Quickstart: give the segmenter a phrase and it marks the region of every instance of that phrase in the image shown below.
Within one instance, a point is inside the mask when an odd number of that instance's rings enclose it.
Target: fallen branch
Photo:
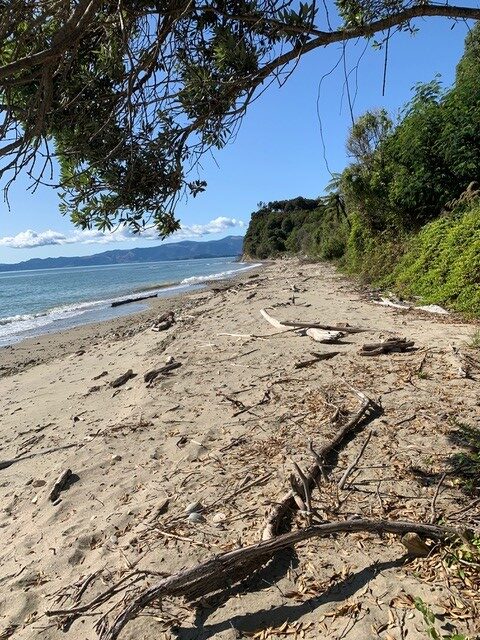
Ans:
[[[305,368],[317,363],[323,360],[328,360],[334,357],[341,352],[333,351],[335,352],[321,353],[312,353],[315,357],[312,359],[298,362],[293,365],[295,369]]]
[[[399,535],[414,533],[437,540],[445,539],[460,534],[455,528],[431,525],[406,521],[391,521],[358,519],[317,525],[278,536],[246,547],[242,547],[213,557],[204,562],[178,572],[141,591],[124,607],[110,626],[102,626],[99,636],[101,640],[116,640],[128,622],[134,618],[146,607],[155,600],[169,596],[180,596],[190,600],[202,598],[216,591],[226,589],[239,582],[270,559],[276,552],[315,537],[325,537],[333,534],[367,532],[376,534],[391,533]],[[46,611],[47,616],[64,615],[69,616],[85,612],[85,607],[76,607],[69,609]]]
[[[133,373],[133,369],[129,369],[128,371],[120,376],[110,383],[111,388],[117,388],[123,385],[127,382],[132,378],[136,376],[138,374]]]
[[[378,414],[380,408],[362,392],[350,387],[355,394],[360,398],[362,403],[359,410],[356,413],[338,432],[332,440],[325,445],[317,452],[315,452],[316,463],[310,468],[307,477],[310,489],[312,489],[320,477],[325,474],[323,466],[326,458],[331,452],[343,444],[346,438],[358,425],[369,409],[375,409]],[[267,540],[274,537],[277,533],[280,524],[284,516],[290,511],[295,509],[295,503],[293,492],[289,491],[283,497],[279,503],[271,510],[266,519],[262,534],[262,539]]]
[[[406,338],[399,338],[391,337],[393,338],[388,338],[384,341],[379,343],[365,344],[360,348],[359,354],[363,356],[372,356],[395,352],[406,352],[411,350],[414,346],[414,341],[407,341]]]
[[[174,362],[159,368],[151,370],[144,375],[144,381],[149,385],[160,375],[168,373],[173,370],[181,366],[181,362]]]
[[[318,342],[333,342],[341,338],[345,333],[344,329],[331,328],[329,329],[321,329],[320,327],[325,325],[311,324],[291,322],[281,322],[269,314],[265,309],[261,309],[260,312],[263,318],[273,326],[278,329],[289,328],[295,330],[305,330],[304,335],[307,335]]]

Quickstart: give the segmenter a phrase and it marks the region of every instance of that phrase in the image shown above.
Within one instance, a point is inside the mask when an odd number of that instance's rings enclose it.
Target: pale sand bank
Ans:
[[[475,327],[453,320],[376,306],[330,266],[289,261],[266,266],[255,279],[244,274],[241,285],[157,302],[145,313],[30,340],[0,352],[0,461],[26,457],[0,471],[0,638],[95,640],[95,616],[76,620],[65,634],[43,615],[46,609],[74,604],[59,597],[94,572],[100,572],[87,585],[81,602],[88,601],[134,568],[171,573],[228,548],[259,540],[266,511],[286,492],[293,459],[306,469],[310,465],[308,442],[325,443],[338,427],[329,421],[336,405],[344,415],[358,404],[341,378],[383,403],[384,412],[341,451],[331,478],[336,482],[358,453],[368,430],[374,430],[369,445],[337,518],[359,515],[428,521],[438,480],[458,446],[452,440],[455,420],[479,427],[479,381],[459,378],[450,345],[466,348]],[[286,621],[299,622],[298,638],[389,638],[426,638],[423,622],[405,595],[422,597],[436,612],[447,611],[455,595],[438,574],[433,588],[427,581],[430,561],[417,561],[418,577],[402,560],[404,549],[396,538],[358,534],[302,543],[294,553],[283,552],[272,569],[222,604],[194,611],[176,600],[129,624],[120,638],[135,640],[159,638],[237,638],[245,631],[282,627]],[[368,327],[371,332],[350,335],[337,345],[323,345],[290,332],[280,335],[261,317],[260,308],[271,307],[276,318]],[[390,337],[393,333],[415,341],[418,352],[366,358],[358,355],[360,345]],[[448,515],[470,500],[447,474],[436,501],[436,513]],[[148,388],[143,379],[145,372],[164,364],[170,356],[183,365]],[[74,479],[55,506],[47,498],[55,478],[69,467]],[[208,507],[205,524],[185,521],[184,506],[198,499]],[[178,321],[166,332],[152,332],[152,318],[173,307]],[[333,358],[297,371],[293,363],[311,358],[310,352],[340,352]],[[458,627],[473,635],[479,626],[466,605],[463,619],[450,618]],[[314,506],[320,511],[335,502],[334,490],[327,487],[324,494],[314,493]],[[137,375],[116,391],[108,384],[130,368]],[[242,408],[258,404],[269,390],[269,401],[234,416]],[[214,515],[225,514],[224,528],[214,527]],[[295,305],[288,304],[294,283],[298,289]],[[155,514],[169,497],[167,513]],[[469,511],[463,517],[468,522],[479,515]]]

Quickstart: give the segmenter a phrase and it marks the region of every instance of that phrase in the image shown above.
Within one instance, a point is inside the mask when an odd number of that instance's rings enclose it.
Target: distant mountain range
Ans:
[[[229,236],[219,240],[203,241],[183,241],[144,248],[136,248],[125,250],[112,250],[88,256],[62,257],[40,259],[36,258],[14,264],[0,264],[0,271],[14,271],[100,265],[111,265],[131,263],[210,258],[238,256],[242,255],[243,236]]]

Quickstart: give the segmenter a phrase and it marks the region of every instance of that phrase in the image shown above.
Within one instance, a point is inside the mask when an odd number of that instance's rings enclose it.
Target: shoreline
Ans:
[[[209,280],[192,286],[188,291],[173,291],[169,294],[126,305],[114,318],[83,323],[72,327],[48,331],[32,336],[27,336],[13,343],[0,346],[0,378],[14,374],[32,366],[42,364],[56,358],[75,353],[89,346],[98,344],[110,340],[115,341],[130,337],[146,329],[156,317],[174,308],[178,313],[193,299],[200,294],[216,288],[229,287],[258,273],[263,269],[264,264],[253,263],[249,269],[244,269],[236,274],[228,277]],[[141,304],[142,309],[133,308]]]

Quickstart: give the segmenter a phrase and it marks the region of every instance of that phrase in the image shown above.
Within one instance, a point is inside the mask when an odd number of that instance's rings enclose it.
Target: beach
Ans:
[[[86,604],[130,574],[129,593],[221,552],[260,541],[267,514],[289,489],[294,462],[305,470],[313,463],[309,444],[320,448],[358,408],[358,390],[378,405],[379,411],[340,447],[321,491],[312,492],[313,507],[324,521],[363,517],[397,520],[457,522],[459,509],[463,526],[478,526],[478,509],[467,509],[474,497],[455,470],[455,456],[468,450],[459,433],[463,424],[479,429],[479,370],[464,375],[462,353],[476,360],[479,352],[469,346],[477,327],[457,317],[377,305],[369,291],[341,275],[333,266],[291,259],[270,263],[194,292],[150,301],[144,312],[41,336],[0,349],[0,638],[95,640],[97,619],[125,596],[122,592],[72,620],[61,630],[66,616],[45,613]],[[217,601],[204,600],[198,608],[173,597],[126,624],[121,639],[297,638],[426,638],[422,615],[413,604],[420,597],[433,611],[470,636],[480,632],[477,609],[480,586],[432,569],[440,556],[405,561],[405,548],[397,536],[360,533],[308,540],[282,553],[266,571]],[[274,319],[345,327],[345,335],[333,344],[320,343],[289,328],[275,329],[260,312],[266,309]],[[380,343],[395,336],[415,343],[409,351],[364,357],[359,351],[365,343]],[[171,311],[175,321],[166,330],[152,331],[159,317]],[[338,484],[369,438],[361,458],[341,490]],[[55,499],[49,499],[58,477],[71,471]],[[180,365],[146,380],[145,374],[174,363]],[[293,515],[292,530],[306,525],[305,514]],[[186,508],[196,502],[199,519],[189,518]],[[111,385],[130,370],[126,383]]]

